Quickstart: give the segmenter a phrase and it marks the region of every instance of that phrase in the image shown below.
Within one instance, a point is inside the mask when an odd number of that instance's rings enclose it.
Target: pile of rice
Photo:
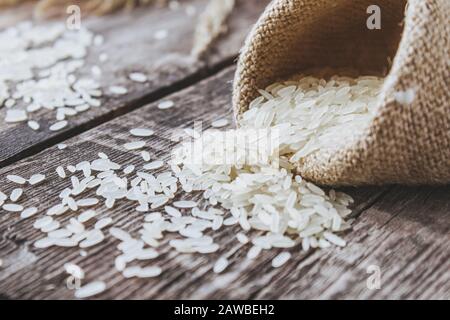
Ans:
[[[97,158],[64,167],[58,165],[54,179],[69,179],[71,184],[59,193],[57,204],[44,210],[33,207],[26,208],[20,204],[28,189],[44,182],[48,178],[41,173],[26,177],[10,174],[6,178],[18,186],[8,195],[0,191],[0,205],[4,211],[20,214],[22,219],[36,218],[32,226],[45,235],[33,244],[40,249],[56,246],[63,247],[79,247],[81,256],[89,255],[88,249],[104,242],[109,235],[118,240],[119,255],[115,257],[115,268],[126,277],[155,278],[165,271],[158,262],[143,266],[144,261],[153,261],[158,257],[163,241],[169,233],[176,234],[168,244],[179,253],[221,253],[211,270],[219,274],[227,269],[231,253],[224,252],[214,236],[218,229],[239,225],[241,229],[235,239],[246,246],[248,259],[255,259],[261,251],[273,248],[284,248],[272,261],[272,266],[278,268],[289,260],[293,251],[284,249],[300,246],[306,251],[312,248],[326,248],[333,245],[345,247],[346,241],[338,234],[349,227],[348,218],[352,197],[333,190],[326,191],[296,175],[294,167],[298,161],[324,148],[332,148],[352,142],[358,132],[370,123],[376,108],[377,97],[383,82],[382,78],[372,77],[351,78],[334,76],[327,80],[308,76],[270,86],[257,97],[242,116],[239,129],[222,131],[218,129],[228,124],[224,119],[213,122],[213,128],[202,132],[191,129],[185,130],[186,139],[175,148],[169,161],[152,158],[146,149],[147,138],[156,133],[152,128],[131,128],[130,141],[122,146],[125,152],[139,152],[144,162],[142,167],[128,163],[117,163],[102,151]],[[113,208],[118,201],[127,201],[143,214],[142,226],[136,235],[118,227],[109,210],[95,210],[102,202],[107,209]],[[108,288],[103,281],[93,281],[74,292],[76,297],[85,298],[102,292]],[[83,269],[67,260],[66,272],[77,278],[85,277]],[[205,201],[194,201],[186,194],[202,192]],[[170,107],[177,107],[169,100]]]
[[[308,76],[287,82],[273,84],[265,90],[260,90],[261,95],[250,104],[249,110],[242,114],[239,129],[222,134],[214,130],[208,130],[192,142],[186,142],[173,153],[172,168],[186,192],[204,190],[204,197],[212,205],[218,204],[231,212],[234,223],[239,223],[244,231],[254,229],[266,231],[265,235],[253,239],[253,244],[267,250],[273,247],[292,247],[301,239],[303,249],[328,247],[332,244],[344,247],[345,243],[336,233],[349,227],[344,220],[352,211],[347,206],[353,201],[348,195],[331,190],[327,193],[320,188],[295,174],[294,165],[305,157],[325,148],[338,148],[352,142],[370,122],[374,114],[378,95],[384,79],[373,76],[354,78],[334,76],[327,80]]]
[[[69,120],[94,108],[102,107],[105,88],[101,85],[103,73],[102,69],[109,59],[107,52],[100,52],[96,58],[91,51],[98,52],[104,48],[104,37],[85,28],[77,30],[68,30],[64,23],[59,22],[37,25],[27,21],[0,31],[0,108],[4,107],[0,116],[5,125],[22,123],[26,123],[31,130],[38,131],[47,130],[58,131],[70,126]],[[110,85],[107,89],[110,97],[117,97],[128,93],[128,89],[120,85]],[[147,83],[147,76],[140,72],[131,72],[128,77],[131,82],[140,83]],[[89,73],[86,67],[88,60],[99,63],[91,64]]]

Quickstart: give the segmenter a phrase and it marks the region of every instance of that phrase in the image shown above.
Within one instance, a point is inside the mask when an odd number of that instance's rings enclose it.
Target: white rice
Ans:
[[[157,160],[144,165],[143,168],[146,170],[155,170],[160,168],[164,166],[164,162],[160,160]]]
[[[162,269],[159,267],[148,267],[144,268],[141,268],[137,274],[137,277],[144,278],[155,277],[159,276],[162,272]]]
[[[248,237],[244,234],[242,233],[238,233],[236,236],[237,240],[241,243],[243,244],[247,244],[249,241]]]
[[[48,233],[52,231],[57,230],[61,226],[59,222],[55,220],[50,223],[42,227],[41,230],[43,232]]]
[[[44,217],[37,219],[33,225],[33,226],[35,229],[39,229],[53,222],[53,218],[49,216],[44,216]]]
[[[173,101],[169,100],[165,100],[167,101],[162,101],[158,104],[158,108],[162,110],[168,109],[173,107],[175,105]]]
[[[140,249],[138,253],[136,255],[136,259],[141,260],[148,260],[153,259],[158,257],[159,255],[157,251],[151,248],[146,248],[148,249]]]
[[[154,38],[157,40],[162,40],[166,38],[167,38],[168,34],[168,30],[164,29],[163,29],[156,31],[154,34]]]
[[[10,199],[12,202],[16,202],[20,198],[23,193],[23,189],[19,188],[16,188],[11,192]]]
[[[7,99],[4,104],[6,108],[11,108],[15,105],[16,101],[13,99]]]
[[[136,171],[134,165],[117,163],[101,152],[96,159],[67,166],[67,175],[62,166],[57,168],[58,176],[68,179],[68,186],[58,195],[61,201],[47,210],[47,216],[35,221],[34,227],[49,234],[46,238],[36,241],[35,246],[39,248],[54,246],[89,248],[105,241],[104,229],[113,224],[113,219],[107,215],[96,221],[97,212],[90,210],[80,213],[79,208],[102,204],[109,208],[125,201],[132,202],[132,207],[142,214],[142,224],[135,237],[114,225],[109,230],[109,235],[117,239],[120,254],[115,261],[115,267],[127,277],[156,277],[163,271],[158,267],[144,267],[133,265],[141,260],[150,260],[159,257],[158,248],[166,243],[168,232],[178,235],[170,240],[168,245],[177,252],[209,254],[220,250],[220,244],[215,242],[214,231],[230,226],[240,228],[233,240],[240,242],[239,248],[252,244],[247,254],[247,259],[256,259],[263,249],[291,248],[299,244],[306,251],[312,248],[327,248],[332,245],[345,246],[345,241],[336,234],[350,227],[345,220],[351,210],[347,207],[352,201],[351,197],[333,190],[327,192],[295,174],[294,164],[322,149],[335,148],[337,138],[352,141],[353,135],[347,128],[350,122],[360,129],[369,123],[381,81],[377,79],[351,79],[336,77],[331,81],[307,77],[281,84],[275,84],[261,92],[261,96],[251,103],[249,110],[242,115],[239,129],[227,131],[238,137],[245,137],[244,130],[257,128],[283,132],[269,149],[269,156],[266,160],[259,158],[253,163],[242,162],[236,150],[245,149],[245,145],[230,146],[221,140],[216,129],[200,133],[196,131],[187,133],[195,140],[184,141],[176,148],[170,161],[157,160],[143,165],[144,170],[156,170],[167,164],[171,171],[164,172]],[[227,163],[208,162],[218,149],[225,155],[236,155]],[[282,252],[271,261],[274,268],[280,267],[290,259],[290,252]],[[229,263],[227,258],[221,256],[214,265],[213,272],[224,272]],[[147,137],[154,134],[152,129],[134,128],[129,131],[132,136]],[[203,191],[203,201],[192,201],[185,193]],[[59,222],[51,218],[65,213],[75,215],[67,222]],[[129,150],[144,148],[145,141],[133,141],[128,144]],[[8,181],[25,184],[26,179],[10,175]],[[29,209],[2,203],[4,207],[23,212]],[[218,128],[229,124],[222,118],[212,126]],[[144,150],[141,155],[145,162],[150,161],[150,154]],[[193,149],[198,140],[203,140],[203,149]],[[250,240],[247,235],[254,229],[260,233]],[[193,159],[185,151],[196,150]],[[208,160],[204,162],[191,161],[201,158]],[[173,201],[181,193],[182,200]],[[7,199],[0,194],[0,202]],[[358,96],[359,89],[366,94]]]
[[[227,119],[220,119],[215,121],[210,125],[215,128],[219,128],[227,126],[229,122],[228,121]]]
[[[193,208],[197,206],[197,203],[194,201],[182,200],[184,201],[176,201],[172,204],[176,207],[179,208]]]
[[[49,127],[49,130],[52,131],[58,131],[62,129],[67,126],[68,122],[69,121],[64,120],[62,121],[60,121],[55,123]]]
[[[141,156],[143,159],[143,160],[147,162],[148,161],[150,161],[151,157],[150,158],[150,153],[146,151],[141,151]]]
[[[394,93],[395,100],[402,105],[407,106],[412,104],[415,98],[415,90],[413,89],[408,89],[405,91],[398,91]]]
[[[143,268],[135,266],[136,267],[130,267],[125,269],[123,272],[124,277],[129,278],[133,277],[146,278],[156,277],[160,275],[162,273],[162,269],[158,267],[149,267]]]
[[[109,88],[109,92],[116,95],[124,95],[128,92],[127,88],[120,86],[110,86]]]
[[[38,209],[35,207],[31,207],[24,209],[21,213],[20,217],[22,218],[20,219],[25,219],[30,217],[34,215],[38,212]]]
[[[275,268],[281,267],[283,265],[291,258],[291,254],[288,252],[283,252],[279,254],[272,260],[272,266]]]
[[[39,130],[40,126],[38,122],[33,120],[31,120],[27,122],[27,124],[31,129],[35,130]]]
[[[45,238],[40,239],[35,242],[34,243],[34,247],[39,248],[46,248],[50,247],[54,245],[54,239],[48,238],[47,237]]]
[[[99,158],[102,159],[108,159],[108,155],[103,152],[99,152],[98,155]]]
[[[10,123],[14,123],[19,122],[26,121],[28,118],[27,114],[25,110],[17,109],[10,109],[6,111],[6,113],[5,122]]]
[[[56,169],[56,171],[59,177],[61,178],[65,178],[66,176],[66,174],[64,168],[62,166],[58,166]]]
[[[227,267],[229,263],[227,258],[223,257],[222,257],[218,259],[214,265],[213,270],[216,273],[220,273],[224,271]]]
[[[133,80],[131,81],[142,83],[147,81],[147,76],[145,74],[137,72],[132,72],[134,73],[130,73],[129,76],[130,80]]]
[[[78,220],[80,223],[84,223],[88,221],[97,215],[97,213],[93,210],[89,210],[84,212],[78,216]],[[98,229],[97,227],[96,229]]]
[[[99,56],[99,61],[103,63],[104,62],[106,62],[109,58],[108,54],[104,53],[101,53]]]
[[[63,23],[54,23],[45,26],[45,33],[40,25],[34,25],[30,22],[23,22],[0,32],[0,37],[4,45],[0,45],[2,53],[0,57],[0,64],[9,66],[4,70],[0,84],[0,103],[7,107],[5,122],[12,123],[27,121],[32,113],[40,117],[36,112],[40,110],[46,110],[55,111],[56,121],[50,126],[49,131],[59,131],[69,125],[68,118],[88,110],[92,107],[99,107],[102,103],[101,98],[103,94],[100,84],[97,80],[102,74],[102,69],[97,65],[90,66],[92,76],[86,75],[82,78],[78,78],[78,72],[87,62],[88,49],[94,44],[99,46],[103,44],[103,36],[93,34],[87,29],[83,27],[76,30],[68,30]],[[109,92],[114,95],[122,95],[128,93],[125,87],[111,85]],[[147,81],[147,77],[141,73],[137,72],[129,74],[132,81],[141,82]],[[40,129],[39,120],[28,120],[28,126],[35,131]],[[97,59],[101,62],[105,62],[109,59],[107,53],[101,53]],[[21,99],[28,106],[24,109],[13,108]]]
[[[239,122],[240,129],[226,131],[238,137],[245,136],[245,130],[262,128],[271,133],[281,132],[271,149],[278,154],[269,154],[268,160],[256,162],[246,166],[236,157],[230,156],[232,163],[205,162],[200,160],[209,159],[220,150],[225,155],[234,155],[236,149],[248,152],[247,145],[228,144],[217,132],[212,130],[204,132],[201,137],[193,142],[186,142],[174,151],[170,166],[178,168],[176,174],[185,192],[203,190],[204,196],[213,205],[218,204],[231,211],[232,216],[225,219],[223,224],[227,226],[239,223],[243,230],[256,229],[266,231],[272,235],[253,240],[259,245],[252,248],[249,257],[255,257],[259,247],[269,248],[274,247],[286,248],[294,246],[296,242],[289,237],[309,238],[304,247],[309,247],[316,242],[325,246],[330,243],[343,245],[342,241],[333,237],[334,242],[324,238],[324,232],[339,232],[349,226],[343,219],[351,211],[343,206],[347,206],[352,200],[345,195],[332,192],[330,197],[320,188],[296,175],[293,171],[293,164],[320,149],[331,149],[340,147],[342,142],[348,143],[369,123],[372,118],[382,80],[375,77],[363,77],[356,79],[334,77],[329,81],[312,77],[301,77],[285,84],[275,84],[261,91],[262,96],[252,102],[248,111],[241,115]],[[201,150],[192,155],[191,150]],[[239,235],[240,241],[245,242],[243,237]],[[349,130],[349,121],[353,124]]]
[[[35,185],[45,180],[46,176],[43,174],[33,174],[28,181],[30,185]]]
[[[78,206],[83,207],[91,206],[96,205],[99,201],[98,199],[94,198],[84,198],[86,199],[81,199],[76,202]]]
[[[145,141],[133,141],[135,142],[131,142],[127,143],[124,145],[125,149],[130,150],[135,150],[143,148],[145,145]]]
[[[340,237],[330,232],[324,232],[324,238],[330,242],[338,246],[344,247],[346,245],[346,241],[344,240]]]
[[[77,265],[73,263],[66,263],[65,265],[64,263],[64,268],[67,273],[71,275],[77,279],[84,279],[85,275],[85,273],[82,268]]]
[[[100,67],[96,65],[95,65],[91,67],[91,72],[94,77],[100,77],[102,75],[102,71]]]
[[[106,284],[102,281],[95,281],[90,283],[89,283],[80,288],[75,291],[75,297],[81,299],[90,297],[101,293],[106,290]]]
[[[182,216],[180,211],[173,207],[169,206],[165,206],[164,208],[166,213],[170,215],[171,216],[176,217],[178,218]]]
[[[130,234],[119,228],[113,227],[114,228],[110,228],[109,231],[112,236],[122,241],[126,241],[131,239],[132,238]]]
[[[50,238],[53,242],[54,245],[60,247],[68,247],[66,248],[74,247],[78,245],[78,242],[69,238]]]
[[[125,170],[123,171],[125,175],[131,174],[135,169],[135,166],[133,165],[129,165],[123,169]]]
[[[113,219],[109,217],[105,217],[107,218],[103,218],[97,221],[95,225],[95,229],[99,229],[99,230],[104,228],[109,225],[113,222]]]
[[[104,37],[101,35],[95,35],[93,40],[93,44],[96,46],[101,46],[104,42]]]
[[[23,206],[18,204],[5,204],[2,206],[3,210],[11,212],[20,212],[24,210]]]
[[[144,128],[134,128],[130,130],[130,134],[134,136],[141,137],[148,137],[153,135],[154,133],[154,131],[150,129]]]
[[[262,250],[262,248],[257,246],[254,246],[248,251],[247,255],[247,259],[248,259],[252,260],[256,258]]]
[[[58,239],[70,237],[72,234],[72,232],[67,229],[59,229],[48,232],[48,236],[50,238],[60,238]]]
[[[21,184],[21,185],[26,183],[27,181],[26,179],[20,176],[16,175],[7,175],[6,178],[10,181],[14,183]]]

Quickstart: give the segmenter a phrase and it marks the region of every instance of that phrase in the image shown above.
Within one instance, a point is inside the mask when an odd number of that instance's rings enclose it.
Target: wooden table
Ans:
[[[177,254],[166,245],[171,236],[166,237],[157,264],[165,267],[161,277],[149,279],[125,279],[114,267],[114,258],[118,253],[115,240],[111,238],[87,250],[89,255],[82,257],[79,249],[56,248],[36,249],[32,244],[43,235],[32,227],[34,219],[21,220],[18,215],[0,209],[0,257],[3,261],[0,271],[0,297],[8,299],[73,299],[73,292],[66,287],[66,274],[62,265],[70,261],[78,264],[87,272],[86,281],[104,280],[109,289],[95,298],[118,299],[209,299],[213,298],[272,299],[363,299],[367,298],[410,299],[450,299],[450,186],[422,187],[386,186],[344,189],[355,198],[353,229],[343,236],[349,244],[344,248],[333,248],[302,253],[298,247],[292,248],[293,258],[281,268],[273,269],[269,261],[279,252],[275,250],[265,252],[252,262],[244,259],[248,246],[235,241],[234,235],[240,228],[223,228],[213,237],[223,245],[220,252],[208,255]],[[105,152],[114,160],[142,165],[143,161],[136,153],[125,152],[120,146],[127,141],[129,128],[142,126],[155,128],[158,134],[150,139],[151,151],[159,157],[168,158],[170,149],[174,146],[170,136],[176,129],[192,127],[194,120],[202,120],[204,125],[223,117],[231,118],[230,98],[235,59],[247,33],[268,1],[264,0],[240,0],[229,22],[230,31],[215,43],[203,60],[197,62],[189,57],[195,20],[182,12],[165,8],[145,9],[98,18],[87,18],[83,21],[91,29],[106,36],[105,51],[111,56],[103,68],[102,84],[124,84],[130,93],[119,98],[106,96],[101,107],[72,118],[68,127],[61,131],[51,132],[46,129],[34,132],[24,124],[7,125],[2,121],[0,128],[0,189],[8,195],[15,186],[5,178],[7,174],[19,174],[27,177],[39,171],[48,175],[44,184],[28,189],[22,203],[26,206],[36,206],[43,212],[57,203],[56,195],[70,182],[56,178],[55,168],[59,165],[77,164],[80,159],[94,159],[98,152]],[[115,225],[131,232],[138,232],[143,216],[123,201],[109,211]],[[224,251],[229,253],[231,266],[218,276],[211,271],[213,263]],[[5,25],[26,17],[26,9],[3,11],[1,19]],[[131,83],[127,78],[128,72],[140,69],[150,77],[146,84]],[[379,289],[368,289],[372,267],[380,269],[381,285]],[[176,105],[169,113],[156,108],[161,99],[172,99]],[[158,29],[169,29],[167,41],[154,42],[153,33]],[[205,6],[206,0],[190,1],[199,11]],[[62,141],[69,146],[61,151],[55,146]],[[98,212],[106,212],[106,207],[97,207]],[[4,107],[0,112],[2,119],[5,112]]]

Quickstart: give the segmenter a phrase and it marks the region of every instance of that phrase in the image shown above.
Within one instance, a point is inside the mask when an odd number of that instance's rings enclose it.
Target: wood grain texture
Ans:
[[[176,237],[172,234],[167,235],[160,249],[161,257],[144,265],[160,265],[164,271],[157,279],[126,279],[113,268],[114,257],[118,255],[117,242],[110,237],[100,245],[90,248],[86,257],[80,256],[79,249],[54,248],[48,249],[35,249],[32,244],[43,235],[31,227],[36,217],[21,221],[16,214],[2,211],[0,215],[0,233],[2,237],[0,256],[5,262],[0,271],[0,294],[9,298],[54,299],[73,299],[73,291],[66,288],[67,275],[63,269],[64,262],[78,263],[87,273],[85,281],[104,280],[109,289],[95,298],[120,299],[153,299],[262,298],[313,299],[334,298],[338,299],[363,298],[450,298],[449,275],[449,222],[450,202],[448,198],[450,187],[422,188],[345,188],[357,200],[354,209],[354,230],[346,233],[347,247],[301,253],[298,247],[292,248],[293,258],[280,269],[271,268],[271,259],[280,251],[274,250],[265,252],[252,262],[244,258],[250,245],[243,245],[236,241],[235,235],[241,227],[226,227],[215,233],[208,233],[222,246],[220,252],[208,255],[190,254],[178,254],[169,248],[168,241]],[[69,147],[62,151],[54,147],[0,170],[0,181],[2,191],[9,193],[15,186],[4,179],[7,174],[16,173],[27,177],[36,172],[44,172],[48,178],[43,184],[28,189],[21,202],[27,206],[35,205],[43,212],[49,207],[58,203],[57,194],[71,183],[58,177],[54,171],[57,165],[75,164],[85,159],[92,160],[101,151],[120,164],[134,163],[139,169],[143,162],[137,153],[125,151],[122,145],[130,140],[129,128],[143,126],[155,128],[158,134],[145,140],[154,156],[167,158],[175,143],[171,140],[172,134],[181,128],[192,127],[194,121],[202,121],[205,129],[215,119],[231,116],[230,96],[233,67],[229,69],[192,87],[170,96],[177,106],[165,111],[157,109],[157,103],[150,104],[97,127],[67,141]],[[129,202],[119,201],[112,211],[98,206],[99,217],[109,214],[114,220],[114,224],[136,235],[144,218]],[[381,269],[381,290],[367,290],[366,283],[368,276],[365,269],[370,265],[378,265]],[[220,275],[212,273],[212,265],[222,254],[229,257],[230,267]],[[58,218],[66,222],[72,213]],[[198,200],[199,194],[191,196]]]
[[[90,17],[82,20],[82,24],[96,33],[102,34],[105,38],[104,46],[90,48],[85,67],[80,72],[80,77],[89,74],[92,65],[99,65],[102,69],[101,85],[106,89],[111,85],[122,85],[128,88],[128,95],[118,97],[110,96],[106,90],[102,106],[70,118],[68,127],[58,132],[52,132],[48,130],[49,125],[55,122],[55,113],[43,111],[37,114],[41,125],[40,131],[33,131],[25,123],[15,124],[7,124],[3,122],[6,108],[0,108],[0,167],[10,164],[24,157],[38,152],[44,148],[97,125],[192,84],[203,78],[216,72],[225,66],[232,64],[250,28],[269,0],[242,0],[237,2],[237,6],[228,22],[230,30],[215,43],[203,60],[197,61],[190,56],[196,20],[196,16],[188,16],[185,11],[185,5],[194,5],[199,13],[204,9],[207,0],[188,0],[183,2],[182,8],[175,10],[164,8],[145,8],[126,13],[119,13],[103,17]],[[142,72],[149,76],[146,84],[134,83],[128,79],[128,73],[137,71]],[[170,33],[165,40],[155,40],[154,33],[163,29]],[[104,63],[99,63],[98,58],[101,52],[106,52],[110,59]],[[10,19],[15,16],[9,11],[5,15]],[[22,19],[22,15],[17,14],[17,19]]]

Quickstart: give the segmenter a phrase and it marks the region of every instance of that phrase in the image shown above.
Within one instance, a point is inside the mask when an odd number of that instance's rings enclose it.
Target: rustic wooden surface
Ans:
[[[120,97],[108,95],[108,90],[104,90],[103,105],[70,118],[68,127],[54,133],[48,130],[49,124],[56,122],[54,113],[43,110],[38,113],[42,129],[37,132],[29,128],[26,123],[2,125],[0,129],[0,166],[4,166],[24,157],[35,153],[50,145],[54,144],[87,129],[97,125],[187,86],[211,74],[224,67],[232,64],[247,33],[268,0],[242,0],[237,2],[237,8],[228,21],[230,32],[221,37],[211,48],[209,54],[199,61],[190,56],[196,19],[197,16],[204,8],[208,0],[184,0],[181,9],[171,10],[166,7],[136,10],[128,13],[120,13],[104,17],[90,17],[82,20],[82,24],[94,32],[105,36],[105,45],[90,48],[85,67],[81,70],[80,75],[89,74],[91,65],[98,64],[103,72],[100,81],[106,89],[112,84],[126,86],[129,93]],[[128,73],[137,71],[142,72],[148,76],[147,83],[135,83],[128,79]],[[155,31],[166,29],[169,33],[168,38],[161,40],[154,39]],[[184,8],[188,5],[195,6],[197,13],[195,17],[187,15]],[[98,57],[101,52],[106,52],[110,59],[104,63],[99,63]],[[8,17],[8,24],[12,25],[13,17],[10,10],[3,14]],[[27,11],[20,10],[17,19],[22,21]],[[1,108],[0,117],[4,117],[6,108]],[[10,143],[13,138],[15,143]]]
[[[223,228],[217,233],[210,233],[221,246],[220,252],[208,255],[178,254],[166,245],[175,235],[166,236],[158,260],[143,264],[164,266],[160,277],[152,279],[126,279],[113,267],[114,257],[118,255],[117,241],[109,237],[101,244],[86,250],[89,255],[82,257],[79,249],[68,248],[35,249],[32,244],[44,235],[32,227],[35,217],[21,221],[17,214],[0,210],[0,259],[4,260],[0,272],[0,298],[13,299],[73,299],[73,292],[65,287],[67,275],[63,268],[64,262],[78,263],[86,272],[86,283],[93,280],[104,280],[109,289],[94,298],[109,299],[238,298],[265,299],[269,298],[302,299],[353,299],[376,298],[401,299],[450,299],[450,293],[450,196],[450,186],[409,188],[400,186],[387,187],[345,188],[346,192],[355,197],[353,230],[346,232],[347,247],[312,251],[303,254],[297,246],[290,250],[294,257],[281,268],[273,269],[270,262],[278,250],[265,252],[252,262],[244,259],[249,246],[236,242],[235,235],[239,227]],[[24,152],[9,153],[4,159],[12,159],[10,164],[0,169],[0,189],[8,195],[15,186],[5,179],[6,175],[13,173],[27,177],[40,171],[48,176],[45,182],[32,188],[28,187],[20,202],[26,206],[37,206],[42,212],[59,202],[57,196],[70,182],[57,176],[54,169],[59,165],[66,165],[96,158],[98,152],[105,152],[113,160],[123,164],[131,162],[138,167],[144,163],[137,152],[126,151],[121,145],[130,140],[129,128],[141,126],[154,128],[157,134],[145,139],[150,150],[155,156],[168,158],[170,150],[175,144],[171,139],[173,133],[181,128],[192,127],[194,121],[202,120],[204,129],[214,120],[224,117],[231,119],[230,96],[234,67],[226,67],[237,52],[227,41],[231,41],[237,49],[251,18],[257,16],[249,4],[246,18],[239,21],[225,42],[219,42],[208,57],[217,67],[187,80],[183,86],[174,85],[170,72],[156,76],[166,80],[166,91],[154,95],[151,85],[135,88],[140,93],[126,101],[117,102],[107,101],[106,106],[115,110],[108,115],[92,114],[74,129],[54,137],[45,136],[31,144],[34,149],[28,154]],[[144,216],[126,201],[117,203],[113,210],[97,207],[100,217],[107,214],[114,219],[114,224],[136,235]],[[381,273],[381,289],[367,289],[368,266],[379,266]],[[220,276],[212,272],[213,263],[224,253],[229,256],[230,266]],[[157,109],[158,98],[172,92],[166,99],[175,101],[175,107],[167,111]],[[0,145],[3,150],[16,143],[16,138],[2,135],[4,128],[0,127]],[[64,140],[68,149],[60,150],[53,143]],[[70,213],[57,218],[67,222]],[[117,67],[116,72],[127,69],[122,65]],[[126,18],[116,17],[124,20],[116,25],[126,24]],[[139,98],[148,95],[150,100]],[[157,100],[148,104],[143,101]]]

